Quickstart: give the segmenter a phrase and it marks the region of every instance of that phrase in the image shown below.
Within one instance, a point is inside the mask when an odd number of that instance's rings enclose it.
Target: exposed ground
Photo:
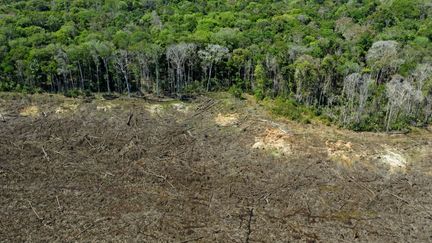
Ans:
[[[81,241],[199,242],[421,242],[432,241],[432,133],[426,130],[416,131],[407,135],[356,133],[318,124],[302,125],[272,117],[251,99],[240,101],[223,94],[204,97],[185,103],[175,101],[151,102],[135,99],[119,99],[111,101],[69,99],[54,95],[25,96],[0,93],[0,242]]]

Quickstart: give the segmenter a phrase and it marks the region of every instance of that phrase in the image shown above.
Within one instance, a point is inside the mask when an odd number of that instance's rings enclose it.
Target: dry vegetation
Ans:
[[[153,242],[267,242],[303,241],[312,242],[385,242],[432,241],[432,165],[432,134],[426,130],[404,135],[356,133],[318,124],[303,125],[271,117],[258,105],[251,100],[240,101],[222,94],[217,97],[200,97],[189,103],[175,102],[150,102],[134,99],[101,100],[84,101],[52,95],[23,96],[10,94],[1,94],[0,105],[0,218],[0,241],[14,241],[128,241]]]

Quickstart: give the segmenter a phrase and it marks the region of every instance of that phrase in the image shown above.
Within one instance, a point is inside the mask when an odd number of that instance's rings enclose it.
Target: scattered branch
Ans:
[[[131,126],[131,121],[134,115],[135,114],[131,113],[128,118],[127,125],[127,126]]]
[[[43,146],[42,149],[42,150],[44,154],[44,158],[49,162],[50,161],[49,157],[44,148]]]
[[[247,227],[247,233],[245,243],[249,243],[250,240],[250,236],[252,232],[251,226],[253,217],[254,215],[254,208],[250,208],[249,211],[249,215]]]
[[[199,237],[196,238],[183,241],[180,243],[186,243],[191,242],[198,241],[204,238],[203,236]]]
[[[32,205],[30,201],[28,201],[29,204],[32,210],[36,216],[39,220],[43,220],[43,218],[39,216],[39,215],[35,209]]]
[[[96,220],[93,222],[89,224],[85,227],[84,228],[83,230],[80,230],[80,232],[74,236],[69,240],[67,241],[72,241],[76,239],[84,233],[95,226],[97,223],[105,220],[106,220],[110,219],[108,218],[104,217],[106,218],[101,218]]]
[[[61,210],[62,208],[60,204],[58,196],[56,196],[56,201],[58,205],[58,209]]]
[[[143,172],[149,175],[150,175],[154,176],[163,180],[167,183],[175,190],[177,189],[173,186],[173,184],[168,181],[167,176],[163,176],[155,173],[151,171],[149,171],[143,170]]]

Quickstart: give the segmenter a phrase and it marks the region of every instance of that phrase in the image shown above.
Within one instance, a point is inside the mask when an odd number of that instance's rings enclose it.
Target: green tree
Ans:
[[[254,75],[255,79],[255,82],[254,93],[257,98],[261,100],[264,99],[265,95],[265,88],[267,83],[267,79],[265,73],[264,68],[262,64],[257,64],[255,67]]]

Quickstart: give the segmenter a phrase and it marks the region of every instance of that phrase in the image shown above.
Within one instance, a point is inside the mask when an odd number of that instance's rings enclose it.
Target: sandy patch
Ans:
[[[56,109],[55,113],[58,114],[64,114],[71,113],[75,112],[78,108],[78,104],[70,104],[64,103],[66,104],[62,104],[61,106]]]
[[[40,112],[39,108],[36,106],[29,106],[27,107],[26,107],[21,110],[20,111],[20,115],[26,117],[35,117],[39,116]]]
[[[239,115],[234,113],[232,114],[224,114],[219,113],[217,117],[215,119],[216,124],[217,124],[220,126],[232,126],[238,124],[239,120]]]
[[[385,164],[390,167],[390,171],[404,170],[406,168],[407,164],[407,160],[404,155],[397,151],[393,149],[386,149],[386,150],[381,156],[381,162]]]
[[[146,109],[151,115],[155,115],[160,114],[163,109],[162,105],[156,104],[152,104],[148,106],[147,105]]]
[[[291,147],[292,140],[292,136],[291,136],[285,132],[279,129],[272,128],[268,128],[260,137],[255,137],[255,142],[252,147],[252,148],[257,149],[270,150],[274,150],[278,153],[282,154],[283,155],[287,155],[292,153],[292,145]]]
[[[173,105],[172,103],[172,108],[177,111],[183,113],[187,113],[189,111],[189,107],[185,104],[181,103],[174,103]]]
[[[348,167],[352,166],[355,161],[357,161],[362,157],[353,150],[353,144],[350,142],[343,141],[341,140],[335,141],[337,142],[327,141],[325,143],[327,148],[327,152],[330,159],[336,162]]]
[[[108,104],[101,104],[96,107],[96,110],[99,111],[107,112],[112,110],[114,108],[118,106],[110,103],[106,103]]]

